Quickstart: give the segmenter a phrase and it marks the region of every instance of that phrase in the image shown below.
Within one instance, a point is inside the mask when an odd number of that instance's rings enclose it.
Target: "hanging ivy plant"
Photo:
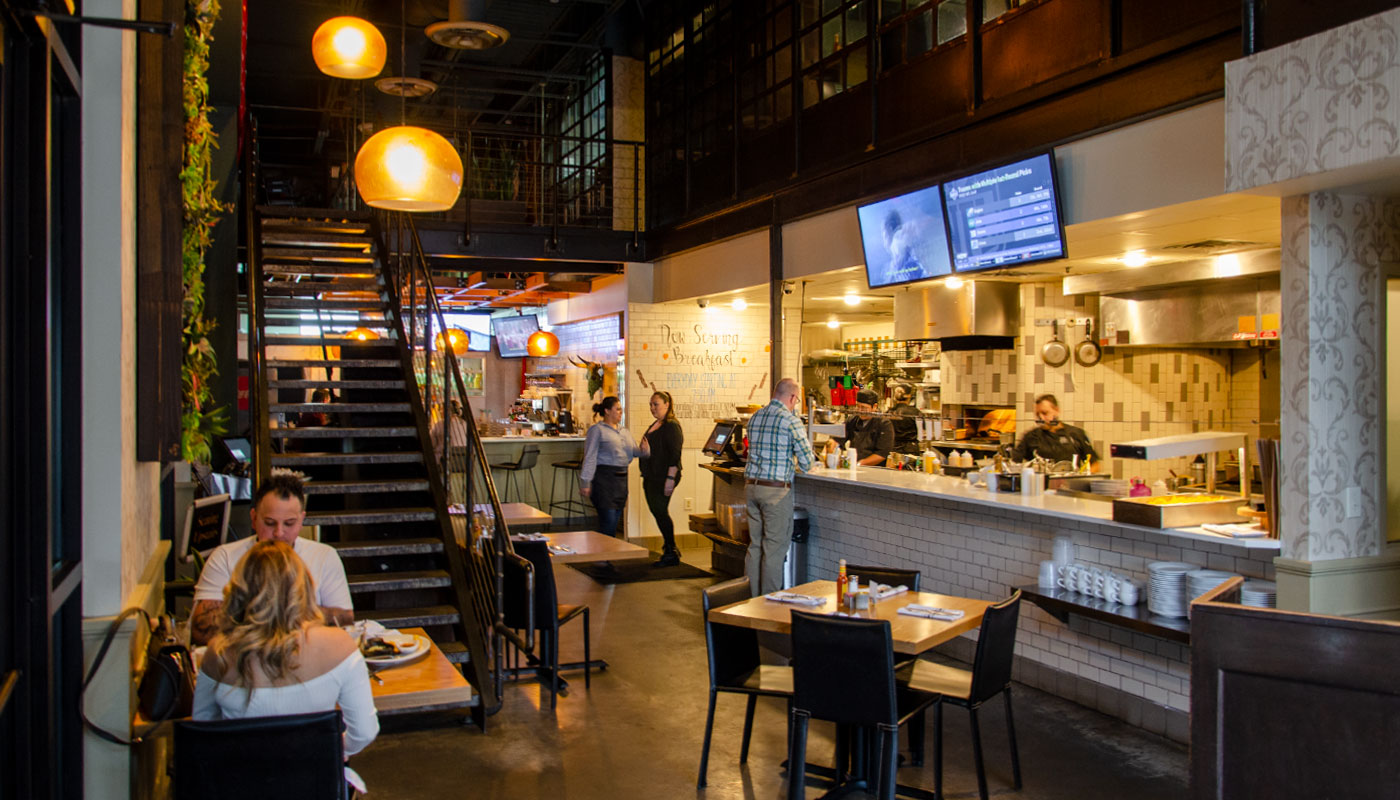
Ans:
[[[217,359],[208,338],[216,323],[204,316],[204,258],[212,238],[212,229],[226,208],[215,199],[215,182],[210,174],[212,154],[217,138],[209,121],[208,86],[206,78],[213,27],[219,12],[218,0],[187,0],[184,30],[183,99],[185,125],[183,165],[180,175],[183,204],[183,331],[181,456],[185,461],[207,463],[210,457],[210,441],[227,430],[227,410],[213,404],[212,380],[217,374]]]

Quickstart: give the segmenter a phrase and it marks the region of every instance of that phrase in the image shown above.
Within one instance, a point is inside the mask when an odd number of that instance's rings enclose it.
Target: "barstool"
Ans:
[[[511,490],[515,485],[515,473],[525,471],[529,478],[530,484],[534,492],[537,506],[541,502],[533,475],[533,470],[538,460],[540,450],[538,445],[524,445],[517,461],[490,465],[492,470],[501,470],[507,472],[507,485],[502,497],[503,501],[509,502]],[[523,489],[523,478],[521,490],[517,492],[516,501],[521,501],[520,493]]]
[[[579,459],[556,462],[552,465],[554,469],[551,482],[551,502],[549,508],[551,514],[555,508],[562,508],[566,515],[572,515],[576,508],[580,516],[588,516],[588,507],[579,498],[579,478],[582,463]],[[560,470],[566,470],[565,481],[566,496],[563,501],[556,500],[556,488]]]

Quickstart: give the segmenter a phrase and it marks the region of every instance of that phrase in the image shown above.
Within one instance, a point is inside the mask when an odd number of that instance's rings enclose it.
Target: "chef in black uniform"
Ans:
[[[838,443],[842,449],[848,443],[857,450],[857,459],[861,465],[883,466],[894,445],[895,435],[890,419],[871,416],[880,398],[873,390],[866,388],[857,393],[856,413],[850,416],[845,423],[846,435],[843,439],[828,441],[827,452],[836,447]]]
[[[1085,431],[1080,428],[1061,422],[1059,405],[1056,397],[1051,394],[1043,394],[1036,398],[1035,409],[1038,424],[1036,428],[1023,435],[1011,453],[1012,461],[1023,462],[1038,455],[1051,461],[1070,461],[1077,455],[1082,465],[1086,459],[1091,463],[1091,470],[1100,459]]]
[[[890,413],[897,416],[890,420],[894,431],[893,451],[905,454],[919,454],[918,409],[912,405],[912,388],[904,384],[896,384],[891,390],[893,402]]]

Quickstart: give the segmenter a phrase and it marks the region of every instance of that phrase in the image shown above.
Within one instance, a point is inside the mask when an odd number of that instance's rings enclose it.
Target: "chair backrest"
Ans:
[[[534,563],[524,559],[519,555],[519,543],[516,543],[513,554],[509,553],[503,555],[502,563],[503,601],[501,611],[505,625],[510,628],[520,630],[530,627],[531,623],[529,616],[530,598],[534,590]],[[486,538],[488,552],[485,556],[489,559],[494,558],[494,545]]]
[[[344,800],[345,790],[341,711],[335,709],[308,714],[212,721],[176,721],[174,729],[174,796],[176,800],[246,800],[252,798],[271,800]]]
[[[756,631],[731,625],[714,625],[708,619],[708,613],[712,609],[749,599],[752,593],[748,577],[740,577],[705,588],[702,592],[702,614],[708,654],[708,665],[711,688],[721,684],[734,684],[737,679],[758,668],[760,663]]]
[[[891,586],[905,585],[912,591],[919,591],[921,572],[916,570],[871,566],[863,566],[847,565],[847,575],[859,577],[863,586],[870,581],[874,581]]]
[[[793,708],[806,711],[814,718],[850,724],[894,724],[898,722],[896,702],[891,628],[887,620],[844,618],[793,611],[792,616],[792,663],[794,675]]]
[[[525,445],[522,449],[521,455],[518,461],[518,469],[526,470],[535,468],[540,451],[539,445]]]
[[[1018,590],[1007,599],[987,609],[982,620],[973,667],[969,701],[976,703],[984,701],[1002,691],[1011,681],[1015,639],[1017,628],[1021,592]]]
[[[552,629],[558,615],[558,599],[551,557],[548,550],[548,544],[544,541],[518,541],[513,543],[515,553],[531,562],[534,567],[535,595],[535,614],[537,627]]]

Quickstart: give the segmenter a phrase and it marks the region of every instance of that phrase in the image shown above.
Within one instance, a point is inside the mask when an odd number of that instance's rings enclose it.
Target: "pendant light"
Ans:
[[[385,38],[374,25],[363,19],[351,16],[339,16],[326,21],[317,28],[312,39],[312,55],[319,70],[333,77],[352,79],[370,78],[380,74],[385,64],[387,48]]]
[[[404,124],[405,108],[401,99],[401,124],[375,133],[360,148],[355,160],[354,174],[358,192],[368,206],[390,210],[412,212],[443,211],[452,208],[460,195],[463,179],[463,166],[459,154],[447,139],[428,129]],[[404,40],[401,32],[401,73],[405,70]],[[401,2],[401,15],[406,16]]]
[[[358,327],[345,334],[345,339],[363,342],[375,340],[381,338],[376,332],[364,327]]]
[[[454,355],[460,356],[469,351],[469,335],[466,331],[459,328],[450,328],[435,337],[435,347],[440,350],[449,346]]]
[[[527,342],[527,350],[529,355],[535,357],[546,357],[556,355],[559,351],[560,342],[557,336],[550,331],[538,330],[531,334]]]

